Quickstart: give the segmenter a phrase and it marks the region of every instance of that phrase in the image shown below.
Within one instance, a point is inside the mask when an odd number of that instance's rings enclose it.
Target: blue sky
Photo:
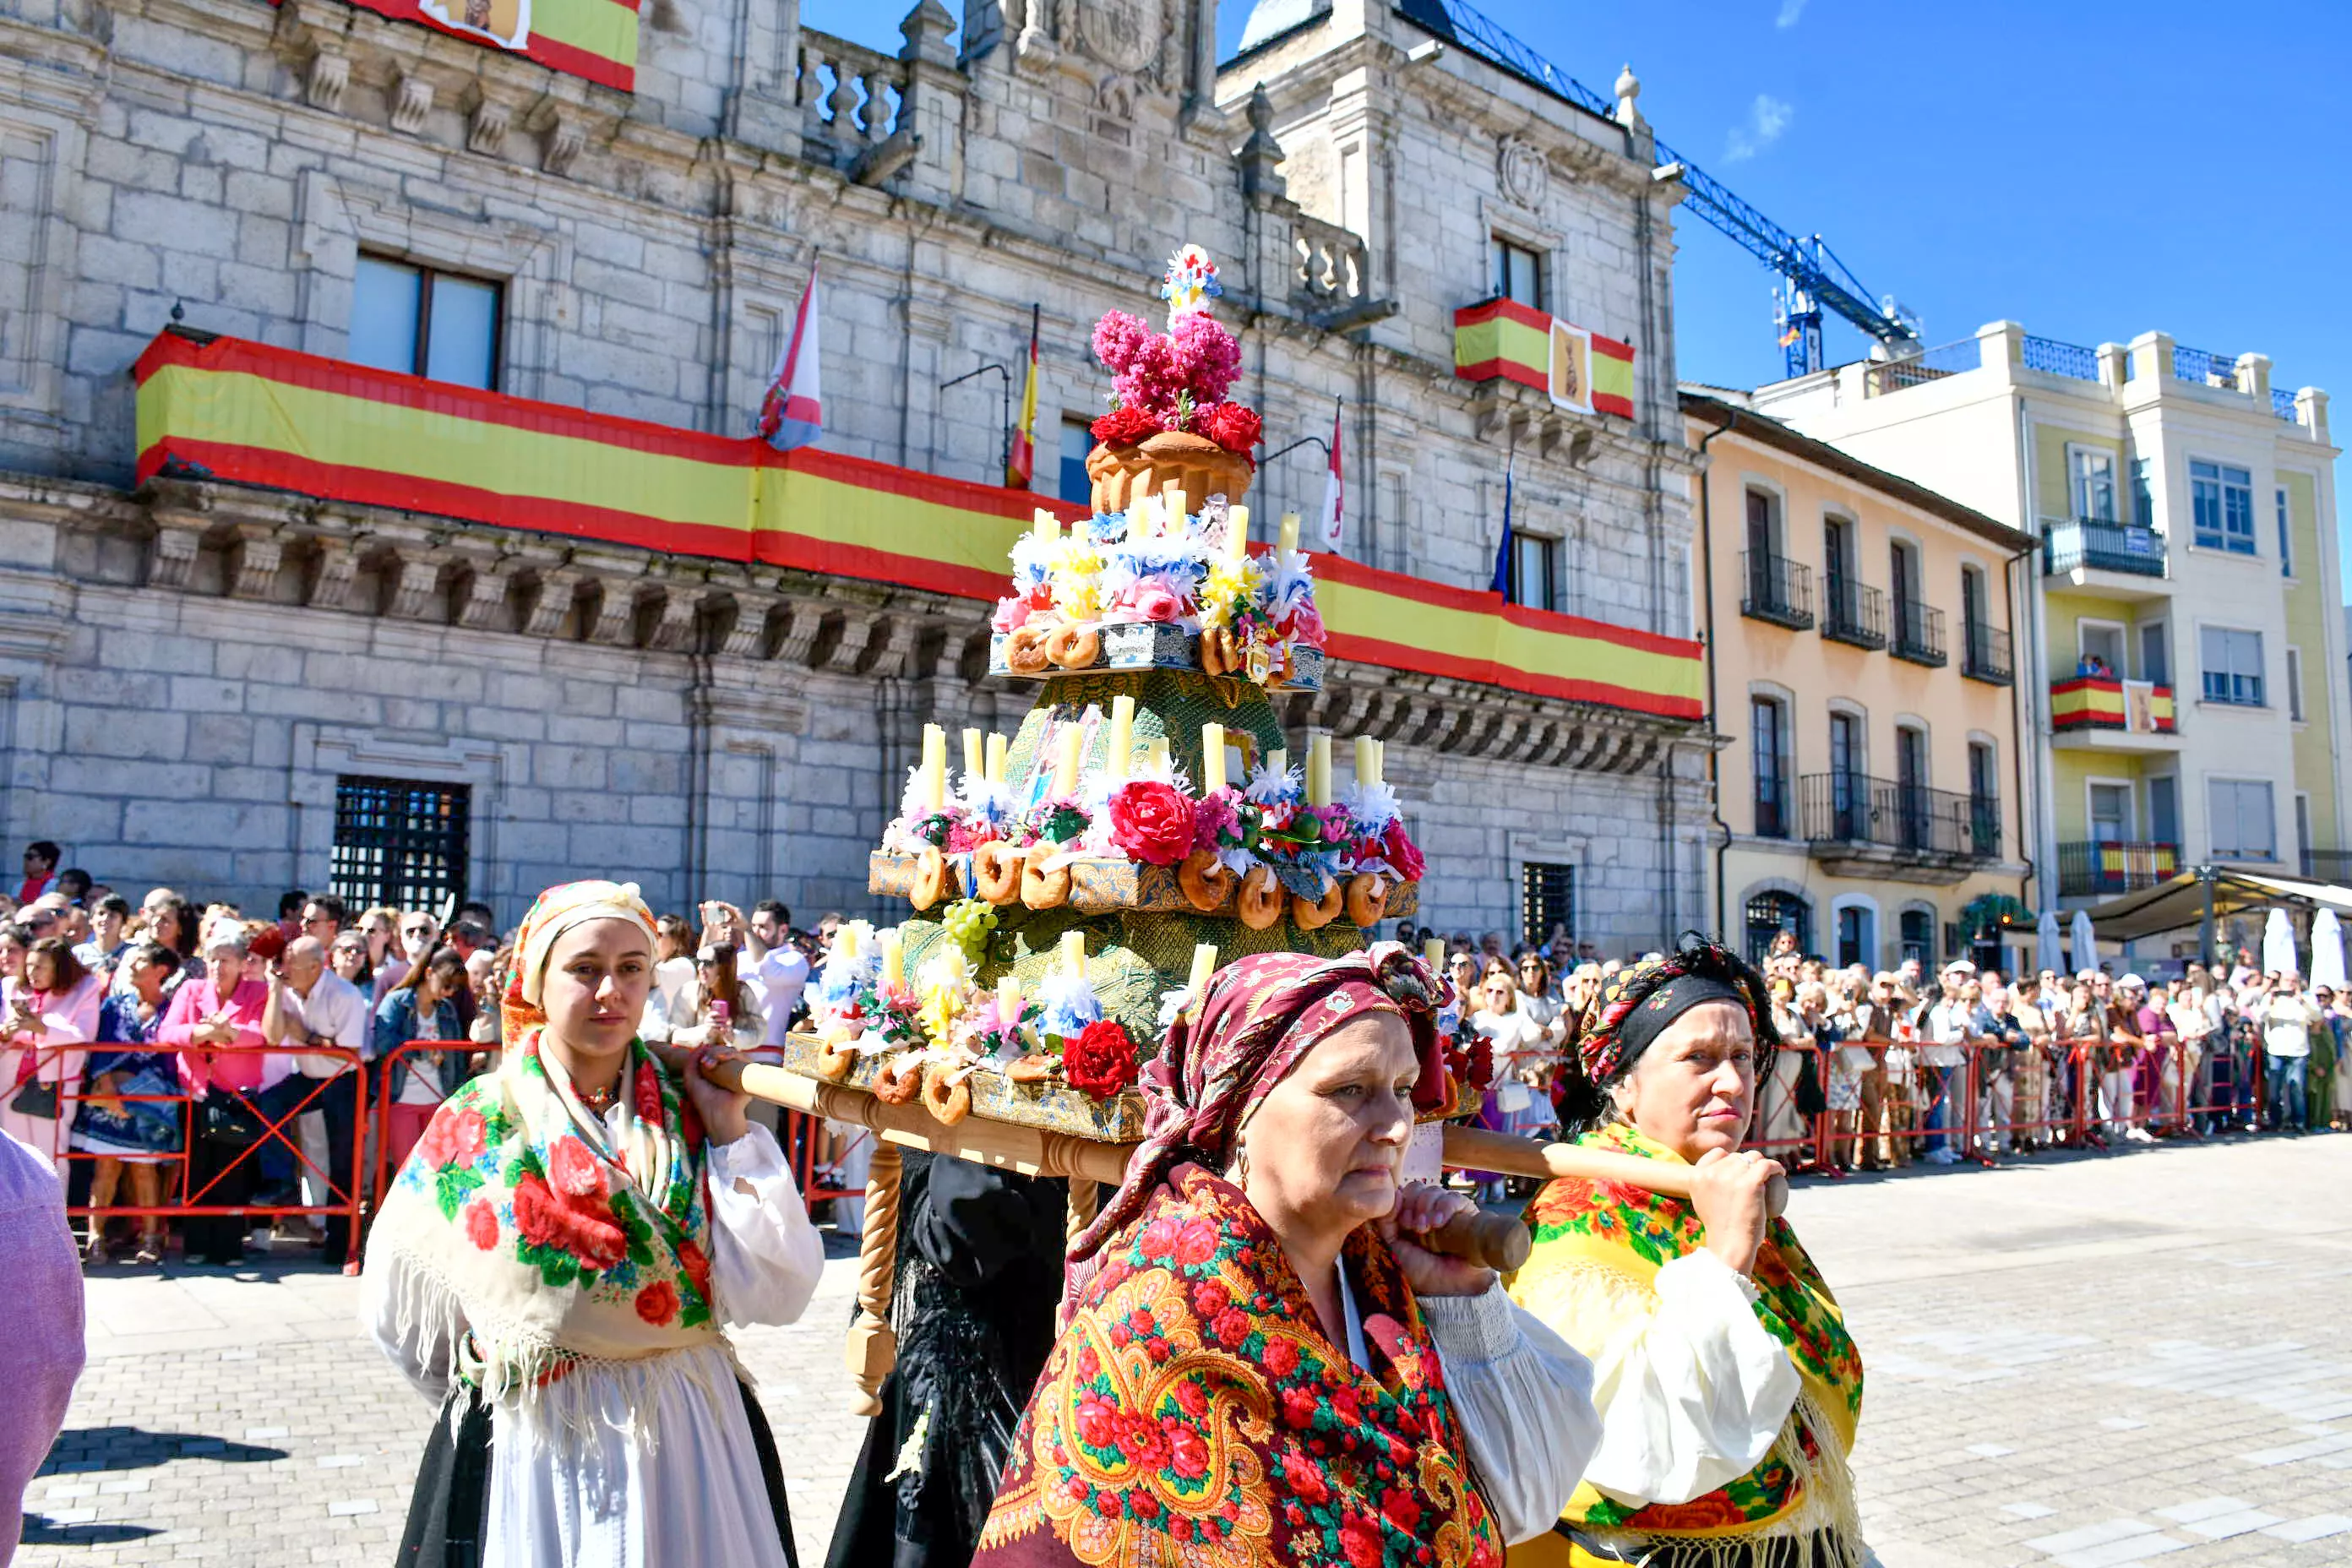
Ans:
[[[2337,3],[1974,0],[1949,5],[1855,0],[1476,0],[1486,14],[1586,84],[1605,93],[1626,61],[1643,80],[1642,107],[1667,141],[1792,232],[1822,234],[1874,293],[1893,294],[1921,317],[1928,343],[1949,342],[2004,316],[2039,335],[2089,345],[2161,329],[2193,348],[2271,355],[2276,384],[2329,388],[2336,429],[2352,428],[2352,316],[2343,299],[2352,221],[2343,163],[2352,6]],[[1780,374],[1768,270],[1695,217],[1677,226],[1681,375],[1745,386]],[[847,0],[805,0],[809,24],[878,46],[896,46],[895,17]],[[1223,0],[1221,52],[1231,53],[1250,10],[1244,0]],[[1832,318],[1831,360],[1857,357],[1866,340]]]

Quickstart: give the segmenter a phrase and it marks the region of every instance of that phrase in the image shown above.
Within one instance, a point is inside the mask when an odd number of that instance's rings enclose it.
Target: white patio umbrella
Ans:
[[[2265,925],[2263,951],[2263,967],[2266,973],[2300,973],[2302,966],[2298,960],[2291,921],[2284,909],[2273,907],[2269,912]]]
[[[2347,988],[2347,977],[2342,932],[2338,918],[2333,910],[2322,909],[2315,919],[2312,934],[2311,984],[2315,987],[2325,986],[2332,992],[2339,992]]]
[[[2078,910],[2074,913],[2071,928],[2071,940],[2074,972],[2096,968],[2099,960],[2095,932],[2087,910]]]
[[[2046,970],[2063,974],[2065,970],[2060,919],[2056,910],[2050,910],[2042,914],[2037,924],[2035,963],[2037,972]]]

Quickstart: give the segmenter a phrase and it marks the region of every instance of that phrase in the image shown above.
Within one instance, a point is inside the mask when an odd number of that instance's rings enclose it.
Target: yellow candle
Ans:
[[[840,958],[845,963],[856,962],[859,952],[861,929],[871,929],[862,921],[852,921],[842,927],[836,933],[832,951],[833,956]]]
[[[1373,754],[1374,775],[1372,783],[1384,784],[1385,767],[1385,740],[1375,740]]]
[[[1286,748],[1271,748],[1266,754],[1266,767],[1278,782],[1286,773],[1287,756]]]
[[[985,755],[983,732],[975,727],[968,727],[963,730],[964,770],[967,778],[978,778],[985,775]]]
[[[1423,961],[1432,970],[1443,974],[1445,971],[1446,949],[1444,940],[1438,938],[1426,939],[1423,944]]]
[[[1119,694],[1114,698],[1110,721],[1106,768],[1107,776],[1115,784],[1125,781],[1129,773],[1135,704],[1132,695]]]
[[[1009,973],[1001,977],[997,988],[997,1006],[1000,1022],[1010,1025],[1019,1018],[1022,1004],[1021,984],[1017,976]]]
[[[1001,734],[992,733],[986,737],[985,756],[985,775],[989,782],[1002,784],[1004,780],[1009,746],[1008,738]]]
[[[1192,1009],[1197,1010],[1217,964],[1218,949],[1215,943],[1199,943],[1195,946],[1188,987]]]
[[[1145,771],[1147,777],[1164,778],[1171,773],[1171,747],[1165,735],[1148,738],[1145,744]]]
[[[1283,552],[1294,552],[1297,548],[1300,531],[1300,516],[1296,513],[1285,513],[1280,520],[1277,550]]]
[[[1354,767],[1357,783],[1361,786],[1379,783],[1378,743],[1371,736],[1359,736],[1354,742]]]
[[[1203,795],[1226,788],[1226,763],[1224,728],[1220,722],[1204,722],[1202,728],[1202,767],[1201,785]]]
[[[1307,767],[1306,784],[1307,803],[1311,806],[1328,805],[1330,799],[1330,735],[1326,731],[1318,731],[1311,732]]]
[[[1068,798],[1076,795],[1079,780],[1084,736],[1084,727],[1076,719],[1065,720],[1060,734],[1060,750],[1055,779],[1055,793],[1057,797]]]
[[[1164,492],[1166,501],[1168,531],[1173,536],[1181,537],[1187,532],[1188,500],[1186,493],[1181,487],[1171,485]]]
[[[942,727],[927,723],[924,728],[921,768],[923,798],[929,810],[936,812],[943,808],[945,794],[945,735]]]
[[[1233,505],[1228,510],[1226,549],[1230,559],[1239,561],[1246,556],[1249,528],[1249,509],[1244,505]]]
[[[882,985],[896,986],[903,984],[903,944],[901,933],[897,928],[882,930],[878,937]]]
[[[1059,540],[1061,533],[1061,524],[1057,514],[1046,509],[1039,508],[1034,513],[1034,535],[1043,542],[1050,542]]]
[[[1083,975],[1086,963],[1085,934],[1082,930],[1075,929],[1066,931],[1061,939],[1059,952],[1060,963],[1064,973],[1074,977]]]

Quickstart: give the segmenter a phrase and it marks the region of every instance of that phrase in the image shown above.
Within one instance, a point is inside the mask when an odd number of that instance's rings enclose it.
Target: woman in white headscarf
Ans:
[[[805,1309],[823,1267],[823,1247],[773,1136],[745,1116],[745,1098],[710,1083],[703,1068],[729,1053],[713,1046],[675,1072],[636,1038],[655,963],[656,923],[633,886],[583,881],[544,892],[519,931],[513,977],[503,999],[505,1056],[497,1072],[473,1079],[441,1106],[404,1166],[369,1239],[362,1314],[384,1352],[440,1409],[412,1501],[399,1563],[441,1568],[567,1568],[575,1563],[707,1563],[784,1568],[795,1563],[776,1448],[720,1325],[792,1321]]]

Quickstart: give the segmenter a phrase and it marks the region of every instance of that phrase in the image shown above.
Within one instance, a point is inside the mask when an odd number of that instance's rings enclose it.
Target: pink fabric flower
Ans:
[[[1235,803],[1238,795],[1230,786],[1202,796],[1193,806],[1193,850],[1222,848],[1223,835],[1238,829],[1239,816]]]
[[[1205,311],[1179,316],[1170,333],[1171,368],[1182,385],[1192,393],[1196,405],[1219,403],[1242,370],[1240,348],[1232,334]]]
[[[1324,649],[1328,644],[1328,634],[1318,612],[1311,603],[1301,602],[1293,611],[1285,627],[1285,635],[1299,646],[1318,649]]]
[[[1108,796],[1106,809],[1111,843],[1136,861],[1164,866],[1176,864],[1189,853],[1195,836],[1191,800],[1168,784],[1151,780],[1133,780],[1120,786]]]
[[[1145,622],[1165,623],[1176,620],[1185,613],[1185,603],[1181,597],[1164,587],[1150,584],[1140,584],[1121,596],[1127,609]]]
[[[1017,629],[1026,622],[1033,612],[1031,606],[1021,597],[1013,596],[999,600],[991,621],[992,628],[998,632],[1008,633]]]

